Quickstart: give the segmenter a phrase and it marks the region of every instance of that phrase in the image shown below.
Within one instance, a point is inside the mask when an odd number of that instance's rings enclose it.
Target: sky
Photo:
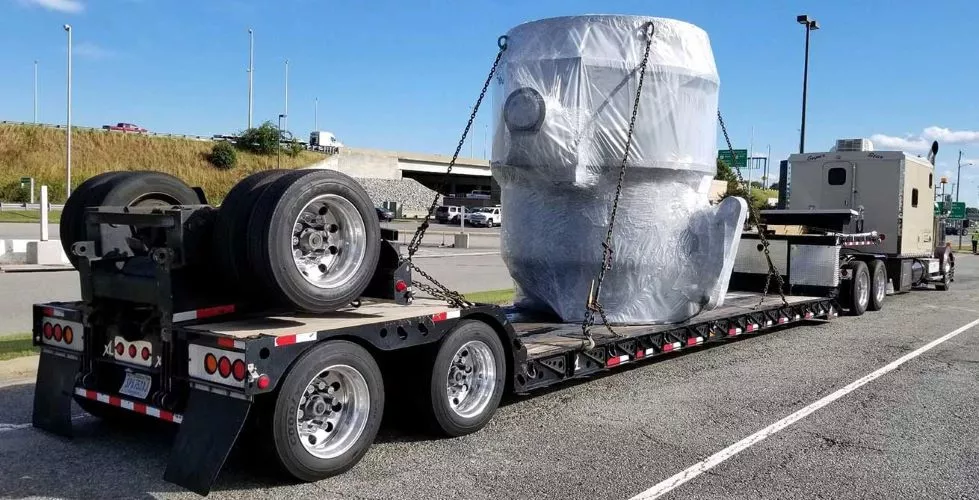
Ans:
[[[765,157],[771,147],[771,165],[798,151],[805,30],[794,18],[806,13],[821,24],[811,38],[805,151],[828,151],[837,138],[871,138],[878,150],[900,149],[923,155],[932,140],[939,140],[938,171],[954,182],[959,150],[963,151],[961,200],[979,205],[979,104],[974,100],[979,34],[974,28],[979,1],[943,0],[926,4],[906,0],[726,1],[657,2],[646,0],[381,0],[340,2],[325,0],[0,0],[0,120],[33,121],[33,62],[38,61],[39,122],[64,123],[66,111],[66,35],[63,24],[73,26],[73,124],[96,127],[121,121],[136,123],[153,131],[199,135],[230,134],[247,127],[249,28],[255,32],[254,122],[275,121],[284,110],[285,59],[289,60],[289,129],[303,139],[314,129],[314,102],[318,99],[318,129],[332,131],[346,144],[358,147],[451,154],[496,52],[496,38],[519,23],[548,17],[592,13],[635,14],[680,19],[702,27],[709,34],[720,77],[720,107],[735,146]],[[490,121],[488,102],[463,153],[483,158]]]

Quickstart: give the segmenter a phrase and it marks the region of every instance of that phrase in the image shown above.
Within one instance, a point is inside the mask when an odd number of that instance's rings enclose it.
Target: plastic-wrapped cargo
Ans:
[[[613,265],[603,285],[601,301],[611,322],[620,324],[680,322],[722,304],[747,208],[743,200],[732,197],[713,207],[708,202],[709,187],[716,169],[716,120],[719,80],[707,34],[698,27],[676,20],[634,16],[590,15],[547,19],[520,25],[507,32],[508,42],[494,87],[494,130],[491,169],[501,188],[504,221],[501,232],[502,256],[518,288],[517,306],[555,313],[562,321],[581,321],[592,282],[601,267],[602,248],[636,92],[649,23],[653,38],[615,227]]]

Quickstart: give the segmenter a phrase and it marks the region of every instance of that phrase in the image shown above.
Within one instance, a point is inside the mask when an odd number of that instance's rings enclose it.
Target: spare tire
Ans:
[[[77,267],[77,257],[71,253],[71,246],[76,242],[87,238],[84,216],[87,208],[101,206],[160,206],[201,204],[198,195],[187,185],[175,177],[165,173],[148,171],[120,171],[100,174],[85,181],[73,192],[67,201],[63,210],[59,229],[62,245],[71,263]],[[120,245],[125,245],[125,238],[131,236],[132,232],[129,227],[114,227],[107,235],[105,227],[102,233]]]
[[[303,170],[288,173],[271,184],[258,199],[248,225],[248,257],[260,286],[270,292],[274,298],[303,310],[315,313],[323,313],[337,310],[357,299],[370,282],[378,261],[380,249],[380,226],[373,203],[364,189],[350,176],[331,170]]]
[[[230,287],[242,290],[253,288],[255,284],[248,264],[247,253],[248,238],[247,231],[249,220],[256,202],[270,184],[290,171],[286,170],[269,170],[255,173],[238,182],[229,192],[220,205],[213,232],[213,248],[215,249],[216,267],[229,282]]]

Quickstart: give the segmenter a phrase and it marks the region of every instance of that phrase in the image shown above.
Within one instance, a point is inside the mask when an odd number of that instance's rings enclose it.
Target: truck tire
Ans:
[[[347,341],[328,341],[311,349],[297,360],[282,382],[272,410],[270,435],[274,452],[285,472],[302,481],[315,481],[343,473],[358,463],[370,447],[379,429],[384,409],[384,389],[381,371],[370,353],[358,345]]]
[[[59,230],[63,248],[72,264],[77,267],[77,258],[69,251],[75,242],[84,240],[87,231],[84,221],[84,214],[88,208],[98,206],[149,206],[192,205],[201,203],[196,192],[176,177],[160,172],[145,171],[105,172],[84,182],[71,194],[63,210]],[[103,228],[103,234],[120,247],[126,245],[125,239],[133,234],[129,227],[116,227],[111,232]]]
[[[256,276],[277,300],[312,313],[326,313],[345,307],[360,296],[372,278],[378,261],[381,243],[379,222],[374,206],[366,192],[355,180],[344,174],[330,170],[302,170],[284,175],[271,184],[258,199],[248,226],[248,256]]]
[[[870,299],[870,274],[866,263],[859,261],[852,261],[845,266],[852,271],[852,277],[848,282],[844,284],[845,288],[843,295],[845,299],[843,306],[847,308],[851,316],[859,316],[866,312]]]
[[[255,173],[238,182],[229,192],[220,205],[213,232],[213,246],[216,258],[216,267],[229,282],[230,287],[242,290],[250,288],[254,285],[249,267],[246,250],[248,244],[247,231],[251,214],[257,200],[271,183],[289,172],[288,170],[268,170]]]
[[[869,263],[868,268],[870,279],[870,295],[867,309],[871,311],[878,311],[882,309],[884,300],[886,295],[886,290],[888,281],[886,269],[884,263],[880,260],[875,259]]]
[[[480,430],[489,422],[499,405],[505,386],[506,369],[505,352],[500,339],[492,327],[481,321],[473,320],[463,320],[442,340],[432,365],[427,392],[422,409],[426,411],[429,428],[434,432],[453,437],[469,434]]]

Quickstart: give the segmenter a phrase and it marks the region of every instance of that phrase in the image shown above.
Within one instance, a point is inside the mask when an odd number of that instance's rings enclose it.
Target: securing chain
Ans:
[[[473,108],[467,123],[444,175],[437,186],[434,198],[424,219],[417,229],[407,247],[407,257],[401,256],[401,262],[432,283],[432,286],[421,282],[412,283],[415,287],[429,294],[435,298],[445,300],[454,307],[464,307],[472,305],[459,293],[448,288],[415,264],[412,259],[419,248],[426,232],[430,225],[430,221],[437,209],[442,192],[450,179],[451,172],[459,156],[476,117],[481,104],[496,72],[503,55],[507,48],[507,36],[500,36],[497,42],[499,50]],[[459,215],[464,219],[464,213]]]
[[[582,333],[589,344],[594,345],[590,330],[594,323],[594,318],[596,311],[600,316],[604,325],[612,335],[619,336],[610,324],[600,300],[602,285],[608,270],[612,268],[613,246],[613,234],[617,211],[630,154],[635,124],[637,117],[654,31],[654,24],[650,22],[644,26],[644,33],[646,40],[643,56],[638,70],[639,76],[638,84],[631,116],[628,127],[624,152],[619,169],[617,183],[610,214],[606,237],[602,244],[603,250],[602,263],[594,289],[594,295],[590,291],[585,310],[585,315],[582,325]]]
[[[773,277],[777,283],[780,297],[784,306],[788,306],[784,291],[784,282],[779,271],[773,263],[770,254],[769,247],[769,243],[760,222],[760,216],[749,198],[748,203],[750,219],[758,230],[758,234],[769,269],[766,278],[761,298],[757,306],[762,305],[769,292],[770,283]],[[735,157],[733,147],[723,119],[719,110],[717,116],[718,120],[733,162]],[[739,169],[730,165],[729,166],[736,174],[739,183],[747,189],[751,189],[745,182]]]

